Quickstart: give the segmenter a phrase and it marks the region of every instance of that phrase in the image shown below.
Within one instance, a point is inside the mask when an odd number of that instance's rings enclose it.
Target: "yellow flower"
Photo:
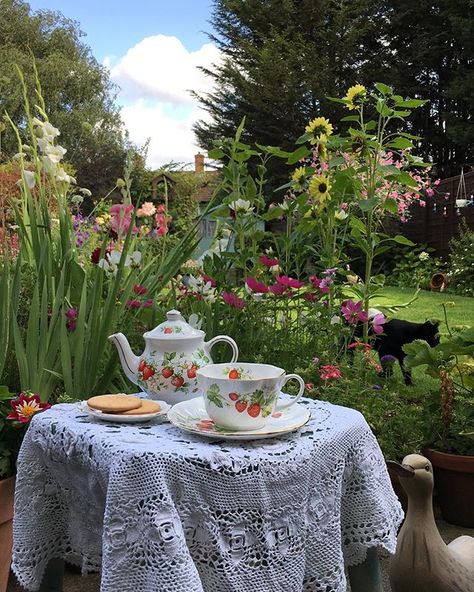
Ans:
[[[293,173],[291,178],[295,186],[301,187],[304,183],[305,177],[305,167],[298,167]]]
[[[357,84],[357,85],[350,87],[347,92],[345,99],[350,103],[346,106],[350,110],[357,108],[357,104],[364,98],[366,93],[366,89],[363,85]]]
[[[110,220],[111,219],[111,215],[107,213],[105,213],[101,215],[96,217],[96,224],[98,224],[100,226],[107,224]]]
[[[312,145],[320,141],[325,142],[328,136],[332,134],[333,130],[333,126],[326,118],[322,117],[318,117],[314,119],[306,126],[305,131],[314,135],[313,136],[310,141]]]
[[[311,180],[309,186],[308,191],[311,197],[317,200],[323,205],[325,201],[329,200],[329,192],[331,187],[329,182],[329,178],[324,175],[314,175]]]

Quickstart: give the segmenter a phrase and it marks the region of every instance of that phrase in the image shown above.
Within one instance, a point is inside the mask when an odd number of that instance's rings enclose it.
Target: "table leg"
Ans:
[[[379,559],[378,558],[377,548],[370,548],[367,552],[367,556],[364,562],[356,566],[349,567],[348,570],[349,579],[352,592],[383,592],[381,580]]]
[[[64,563],[64,559],[53,559],[48,562],[46,567],[39,591],[40,592],[63,592]]]

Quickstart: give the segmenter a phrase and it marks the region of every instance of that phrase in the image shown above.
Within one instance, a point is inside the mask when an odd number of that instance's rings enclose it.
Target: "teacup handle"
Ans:
[[[305,388],[305,384],[303,379],[299,375],[295,374],[287,374],[281,386],[281,390],[287,382],[292,379],[296,380],[300,385],[300,389],[296,397],[292,398],[291,401],[284,403],[277,403],[275,410],[280,411],[285,409],[293,405],[300,399],[304,392]]]
[[[207,342],[204,343],[205,350],[209,353],[211,348],[219,341],[228,343],[232,349],[232,358],[229,363],[233,363],[238,360],[239,352],[238,347],[236,343],[232,338],[225,335],[218,335],[213,338]]]

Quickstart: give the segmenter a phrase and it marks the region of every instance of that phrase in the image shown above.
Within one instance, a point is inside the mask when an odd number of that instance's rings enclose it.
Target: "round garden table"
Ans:
[[[206,439],[183,432],[169,423],[124,424],[100,422],[81,411],[78,404],[58,404],[34,417],[25,436],[18,461],[14,525],[13,570],[21,584],[29,590],[38,590],[48,561],[59,558],[81,566],[84,571],[101,571],[101,592],[346,592],[345,567],[363,562],[368,549],[381,546],[394,553],[402,511],[391,485],[381,451],[363,416],[358,411],[304,398],[301,403],[311,409],[312,420],[298,431],[274,439],[245,442]]]

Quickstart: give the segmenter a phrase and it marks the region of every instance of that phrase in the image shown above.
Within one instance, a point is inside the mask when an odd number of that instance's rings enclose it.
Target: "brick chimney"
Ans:
[[[200,153],[199,153],[195,155],[195,172],[203,172],[204,170],[204,155]]]

